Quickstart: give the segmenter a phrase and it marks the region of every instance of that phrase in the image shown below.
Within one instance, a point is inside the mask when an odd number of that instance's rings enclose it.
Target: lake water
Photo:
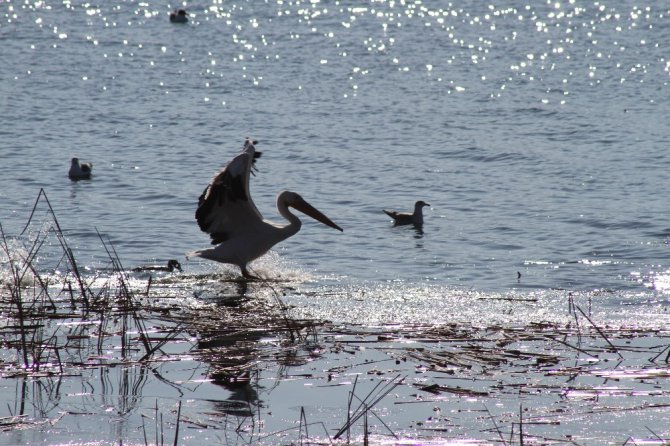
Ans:
[[[562,320],[568,293],[597,301],[596,320],[661,328],[667,326],[667,302],[670,292],[669,237],[670,131],[670,6],[661,0],[635,2],[559,1],[318,1],[212,1],[175,3],[152,1],[6,1],[0,5],[0,106],[3,117],[1,135],[0,220],[5,234],[20,234],[42,187],[80,263],[94,270],[105,264],[107,258],[96,231],[110,238],[125,267],[179,258],[187,275],[229,269],[206,261],[185,259],[185,253],[210,244],[193,219],[198,197],[213,175],[241,150],[245,136],[256,138],[263,155],[251,180],[251,194],[264,217],[281,223],[273,202],[280,189],[296,190],[344,229],[343,234],[304,217],[302,230],[251,267],[266,277],[301,277],[300,294],[286,297],[303,314],[356,324],[466,320],[483,323],[497,319]],[[382,208],[409,211],[417,199],[426,201],[424,232],[392,226]],[[489,301],[504,296],[539,299],[542,306],[511,316]],[[95,164],[91,181],[71,182],[66,175],[73,155]],[[184,5],[191,17],[184,26],[168,22],[168,12]]]
[[[345,229],[340,234],[309,220],[300,234],[276,247],[280,258],[313,275],[363,287],[381,282],[458,287],[495,292],[559,288],[575,290],[611,289],[634,294],[664,293],[669,228],[665,188],[669,183],[668,126],[670,10],[661,2],[607,6],[592,2],[510,2],[496,6],[468,1],[456,7],[447,2],[214,2],[190,6],[191,22],[182,27],[167,23],[168,4],[161,2],[11,2],[3,4],[1,90],[3,98],[1,219],[8,234],[24,225],[40,188],[44,188],[65,231],[76,240],[80,257],[93,265],[98,251],[96,228],[111,238],[127,265],[172,258],[209,244],[194,222],[194,211],[200,192],[220,167],[241,150],[244,137],[253,135],[264,154],[250,183],[255,202],[265,217],[280,222],[273,201],[280,189],[296,190]],[[391,225],[381,208],[409,210],[418,198],[429,202],[423,236]],[[71,183],[66,176],[71,156],[94,162],[94,180]],[[199,269],[199,262],[183,262],[188,269]]]

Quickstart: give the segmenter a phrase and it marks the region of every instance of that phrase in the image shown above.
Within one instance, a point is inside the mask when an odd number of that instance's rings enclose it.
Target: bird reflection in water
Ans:
[[[255,293],[259,286],[257,282],[236,281],[234,287],[229,283],[225,303],[220,303],[221,319],[206,327],[200,329],[197,350],[203,361],[210,365],[208,376],[214,384],[220,386],[230,393],[224,398],[213,402],[215,409],[222,414],[250,420],[239,420],[239,424],[248,422],[257,425],[253,417],[260,417],[261,409],[266,407],[262,395],[270,392],[283,381],[281,377],[288,375],[286,370],[291,367],[302,366],[321,351],[306,333],[315,332],[315,325],[311,322],[293,320],[285,311],[285,305],[279,300],[281,311],[277,311],[277,307],[268,307],[267,302]],[[261,375],[269,375],[265,381],[261,381]],[[265,387],[261,383],[274,383],[269,387]],[[239,302],[236,306],[231,306],[232,301]],[[237,294],[233,298],[233,289]]]
[[[198,348],[204,356],[204,360],[210,363],[211,369],[209,375],[213,383],[226,389],[231,394],[224,400],[219,400],[214,403],[215,408],[222,413],[237,417],[253,417],[261,406],[261,402],[258,396],[258,372],[256,368],[256,359],[260,353],[256,347],[262,336],[260,332],[248,330],[238,330],[238,327],[225,328],[198,341]]]

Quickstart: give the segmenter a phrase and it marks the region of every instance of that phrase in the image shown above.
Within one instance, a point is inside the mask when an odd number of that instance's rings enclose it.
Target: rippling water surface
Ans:
[[[0,421],[27,414],[41,426],[11,428],[0,444],[82,443],[146,444],[145,420],[158,415],[158,398],[168,420],[183,399],[186,417],[226,423],[227,403],[253,400],[262,432],[281,431],[300,422],[300,441],[305,406],[312,422],[321,414],[333,425],[355,375],[370,385],[391,375],[372,375],[368,364],[391,360],[413,376],[383,410],[400,418],[398,433],[425,434],[441,408],[449,438],[498,441],[491,420],[513,430],[529,405],[546,437],[584,444],[620,444],[635,435],[659,441],[667,402],[667,353],[668,299],[670,292],[669,239],[670,129],[670,7],[666,0],[615,1],[575,0],[527,1],[355,0],[209,0],[175,3],[150,0],[6,0],[0,4],[0,223],[7,238],[22,233],[42,188],[87,278],[104,278],[111,245],[126,268],[179,258],[185,272],[164,279],[173,307],[201,308],[221,296],[216,277],[238,277],[235,269],[185,257],[185,253],[210,244],[193,219],[198,197],[213,175],[241,150],[245,136],[256,138],[263,155],[251,180],[252,197],[265,217],[280,223],[274,202],[280,189],[295,190],[345,229],[342,233],[305,218],[301,232],[252,265],[255,271],[280,282],[224,285],[247,290],[261,303],[281,295],[295,317],[331,320],[333,327],[361,327],[380,348],[366,350],[359,332],[338,352],[299,352],[309,357],[299,368],[290,354],[259,370],[253,398],[208,381],[216,362],[185,357],[156,366],[86,367],[73,375],[0,379],[0,393],[8,402]],[[549,374],[538,359],[499,366],[465,367],[433,381],[469,385],[479,379],[496,388],[488,397],[456,396],[418,406],[415,385],[434,378],[421,363],[388,354],[415,348],[396,335],[377,337],[375,330],[391,334],[395,327],[447,327],[460,323],[480,339],[462,338],[462,353],[485,343],[496,355],[533,350],[552,354],[563,367],[590,365],[608,372],[653,366],[652,373],[623,378],[618,389],[607,376]],[[607,346],[598,350],[600,358],[583,351],[580,325],[623,332],[614,342],[626,343],[628,361],[621,367]],[[213,444],[246,444],[240,422],[228,430],[183,423],[182,437]],[[428,201],[423,232],[393,226],[381,209],[410,210],[416,200]],[[511,344],[505,333],[522,333],[529,327],[569,327],[574,338],[559,333]],[[73,155],[95,164],[91,181],[71,182],[66,175]],[[170,24],[167,13],[180,6],[189,10],[189,24]],[[43,198],[32,217],[35,228],[49,219]],[[417,345],[415,352],[442,349],[452,339]],[[34,264],[47,268],[52,260],[45,245]],[[281,339],[264,339],[252,348],[281,344]],[[521,398],[521,388],[530,378],[537,385]],[[307,378],[285,380],[286,368]],[[572,397],[570,388],[595,390]]]
[[[345,229],[343,234],[307,220],[298,235],[276,247],[276,255],[256,266],[266,275],[280,275],[285,268],[308,272],[318,289],[375,293],[380,287],[422,298],[441,292],[517,293],[610,291],[612,304],[633,299],[662,306],[668,292],[668,151],[670,7],[662,1],[604,3],[593,1],[505,2],[314,1],[214,1],[185,4],[191,16],[188,25],[169,24],[166,14],[177,5],[153,1],[76,2],[72,1],[10,1],[0,5],[0,90],[3,115],[0,219],[6,233],[17,234],[27,220],[40,188],[44,189],[81,262],[94,267],[105,258],[96,230],[110,237],[126,266],[178,257],[190,273],[213,268],[205,262],[184,260],[184,253],[209,244],[193,220],[197,197],[215,172],[240,150],[245,136],[254,136],[264,154],[250,188],[263,216],[279,221],[273,202],[280,189],[296,190]],[[382,208],[409,210],[418,198],[427,201],[424,232],[392,227]],[[94,162],[94,178],[72,183],[66,176],[71,156]],[[319,313],[333,304],[325,299]]]

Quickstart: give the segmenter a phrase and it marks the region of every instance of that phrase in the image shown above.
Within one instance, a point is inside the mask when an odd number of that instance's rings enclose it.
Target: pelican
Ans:
[[[87,179],[91,179],[92,167],[92,163],[80,163],[78,158],[75,157],[71,159],[71,164],[68,175],[71,180]]]
[[[146,265],[133,268],[133,272],[154,271],[162,271],[173,272],[177,270],[181,272],[182,270],[181,264],[175,259],[170,259],[167,263],[167,265]]]
[[[407,225],[412,224],[417,227],[423,226],[423,218],[422,209],[426,206],[431,206],[425,202],[420,200],[415,203],[414,209],[413,213],[402,213],[394,211],[386,210],[382,211],[391,217],[394,221],[394,226],[401,225]]]
[[[344,230],[319,211],[306,202],[298,193],[287,191],[283,191],[278,194],[276,203],[279,214],[289,221],[287,225],[279,225],[263,219],[253,202],[249,190],[249,177],[255,161],[262,154],[255,149],[256,141],[247,138],[242,153],[233,158],[213,179],[200,196],[195,216],[200,229],[210,235],[211,243],[218,246],[189,253],[186,257],[195,256],[210,260],[237,265],[246,279],[257,279],[248,272],[248,264],[263,255],[276,244],[296,234],[300,229],[302,224],[299,218],[289,211],[289,206],[332,228],[342,231]]]

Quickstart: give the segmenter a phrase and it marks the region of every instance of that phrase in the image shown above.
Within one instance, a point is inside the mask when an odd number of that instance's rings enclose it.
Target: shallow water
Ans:
[[[228,268],[183,258],[185,253],[209,245],[193,219],[198,196],[216,171],[241,149],[245,136],[257,138],[263,155],[250,185],[256,205],[266,218],[279,221],[273,202],[280,189],[295,190],[345,229],[342,234],[305,218],[302,231],[253,265],[262,276],[295,278],[298,283],[286,296],[298,315],[356,324],[482,322],[569,321],[566,301],[572,293],[602,323],[660,328],[667,326],[668,266],[668,136],[670,8],[662,1],[614,4],[582,0],[498,3],[430,1],[323,2],[316,0],[186,4],[191,19],[187,25],[169,24],[167,14],[175,5],[155,1],[64,2],[6,2],[0,5],[0,106],[3,112],[0,191],[0,222],[6,234],[20,234],[42,187],[79,261],[94,273],[109,262],[97,232],[110,239],[126,267],[178,258],[190,276]],[[392,226],[382,208],[409,210],[418,198],[428,202],[423,233]],[[66,177],[70,157],[94,162],[93,180],[72,182]],[[535,300],[533,305],[509,308],[508,298]],[[42,201],[35,218],[46,215]]]

